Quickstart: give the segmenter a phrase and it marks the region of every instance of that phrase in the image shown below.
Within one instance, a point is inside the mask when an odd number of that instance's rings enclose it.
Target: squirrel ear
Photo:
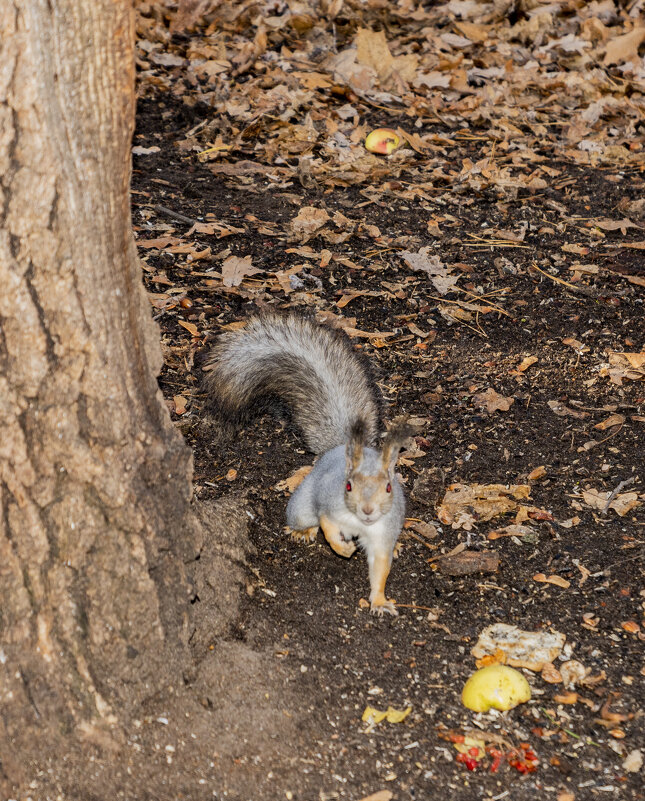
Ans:
[[[413,431],[412,427],[408,424],[408,419],[405,415],[404,417],[395,418],[384,439],[381,450],[381,458],[384,469],[391,471],[395,467],[399,452],[405,440],[412,435]]]
[[[350,437],[346,446],[346,453],[347,471],[348,473],[359,468],[363,454],[363,449],[365,445],[365,425],[363,420],[357,420],[352,426],[350,432]]]

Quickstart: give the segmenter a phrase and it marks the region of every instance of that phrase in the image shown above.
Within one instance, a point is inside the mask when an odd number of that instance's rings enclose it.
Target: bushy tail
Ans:
[[[295,314],[284,315],[265,313],[249,319],[244,328],[222,334],[205,361],[206,387],[224,414],[238,417],[258,403],[262,404],[278,399],[289,407],[294,422],[301,431],[308,447],[316,453],[322,453],[348,441],[352,427],[359,421],[364,425],[366,444],[372,444],[378,435],[379,407],[376,391],[367,367],[344,334]]]

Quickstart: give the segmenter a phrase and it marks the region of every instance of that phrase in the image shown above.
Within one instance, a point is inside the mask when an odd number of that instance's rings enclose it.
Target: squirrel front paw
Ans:
[[[384,597],[380,598],[378,597],[371,601],[370,606],[371,613],[381,617],[386,612],[394,616],[399,616],[395,606],[395,601],[391,599],[389,600]]]
[[[333,550],[339,555],[347,558],[351,557],[356,550],[356,544],[351,540],[347,541],[343,539],[342,535],[337,539],[332,540],[328,538],[328,541]]]

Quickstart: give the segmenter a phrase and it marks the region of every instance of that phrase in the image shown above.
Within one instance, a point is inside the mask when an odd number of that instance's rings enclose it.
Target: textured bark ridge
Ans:
[[[129,0],[9,0],[0,4],[0,399],[0,734],[18,743],[23,733],[55,719],[59,732],[125,712],[136,700],[179,678],[188,652],[189,585],[183,565],[194,557],[196,522],[189,509],[191,454],[171,423],[154,379],[161,365],[158,337],[143,290],[131,230],[129,204],[130,148],[134,117],[133,20]]]

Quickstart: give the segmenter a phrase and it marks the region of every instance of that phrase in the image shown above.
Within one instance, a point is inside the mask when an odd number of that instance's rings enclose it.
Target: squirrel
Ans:
[[[313,542],[320,527],[331,548],[342,557],[350,557],[356,549],[356,541],[366,553],[369,573],[371,611],[380,616],[385,612],[396,615],[395,601],[386,599],[385,586],[405,515],[405,499],[395,468],[399,450],[410,431],[404,421],[397,422],[386,435],[380,448],[373,447],[379,431],[379,399],[368,367],[345,334],[300,315],[265,312],[249,318],[244,327],[221,334],[204,361],[205,386],[224,418],[238,419],[251,409],[278,399],[289,408],[293,422],[300,431],[308,448],[320,455],[313,468],[291,496],[286,510],[287,525],[295,539]]]

